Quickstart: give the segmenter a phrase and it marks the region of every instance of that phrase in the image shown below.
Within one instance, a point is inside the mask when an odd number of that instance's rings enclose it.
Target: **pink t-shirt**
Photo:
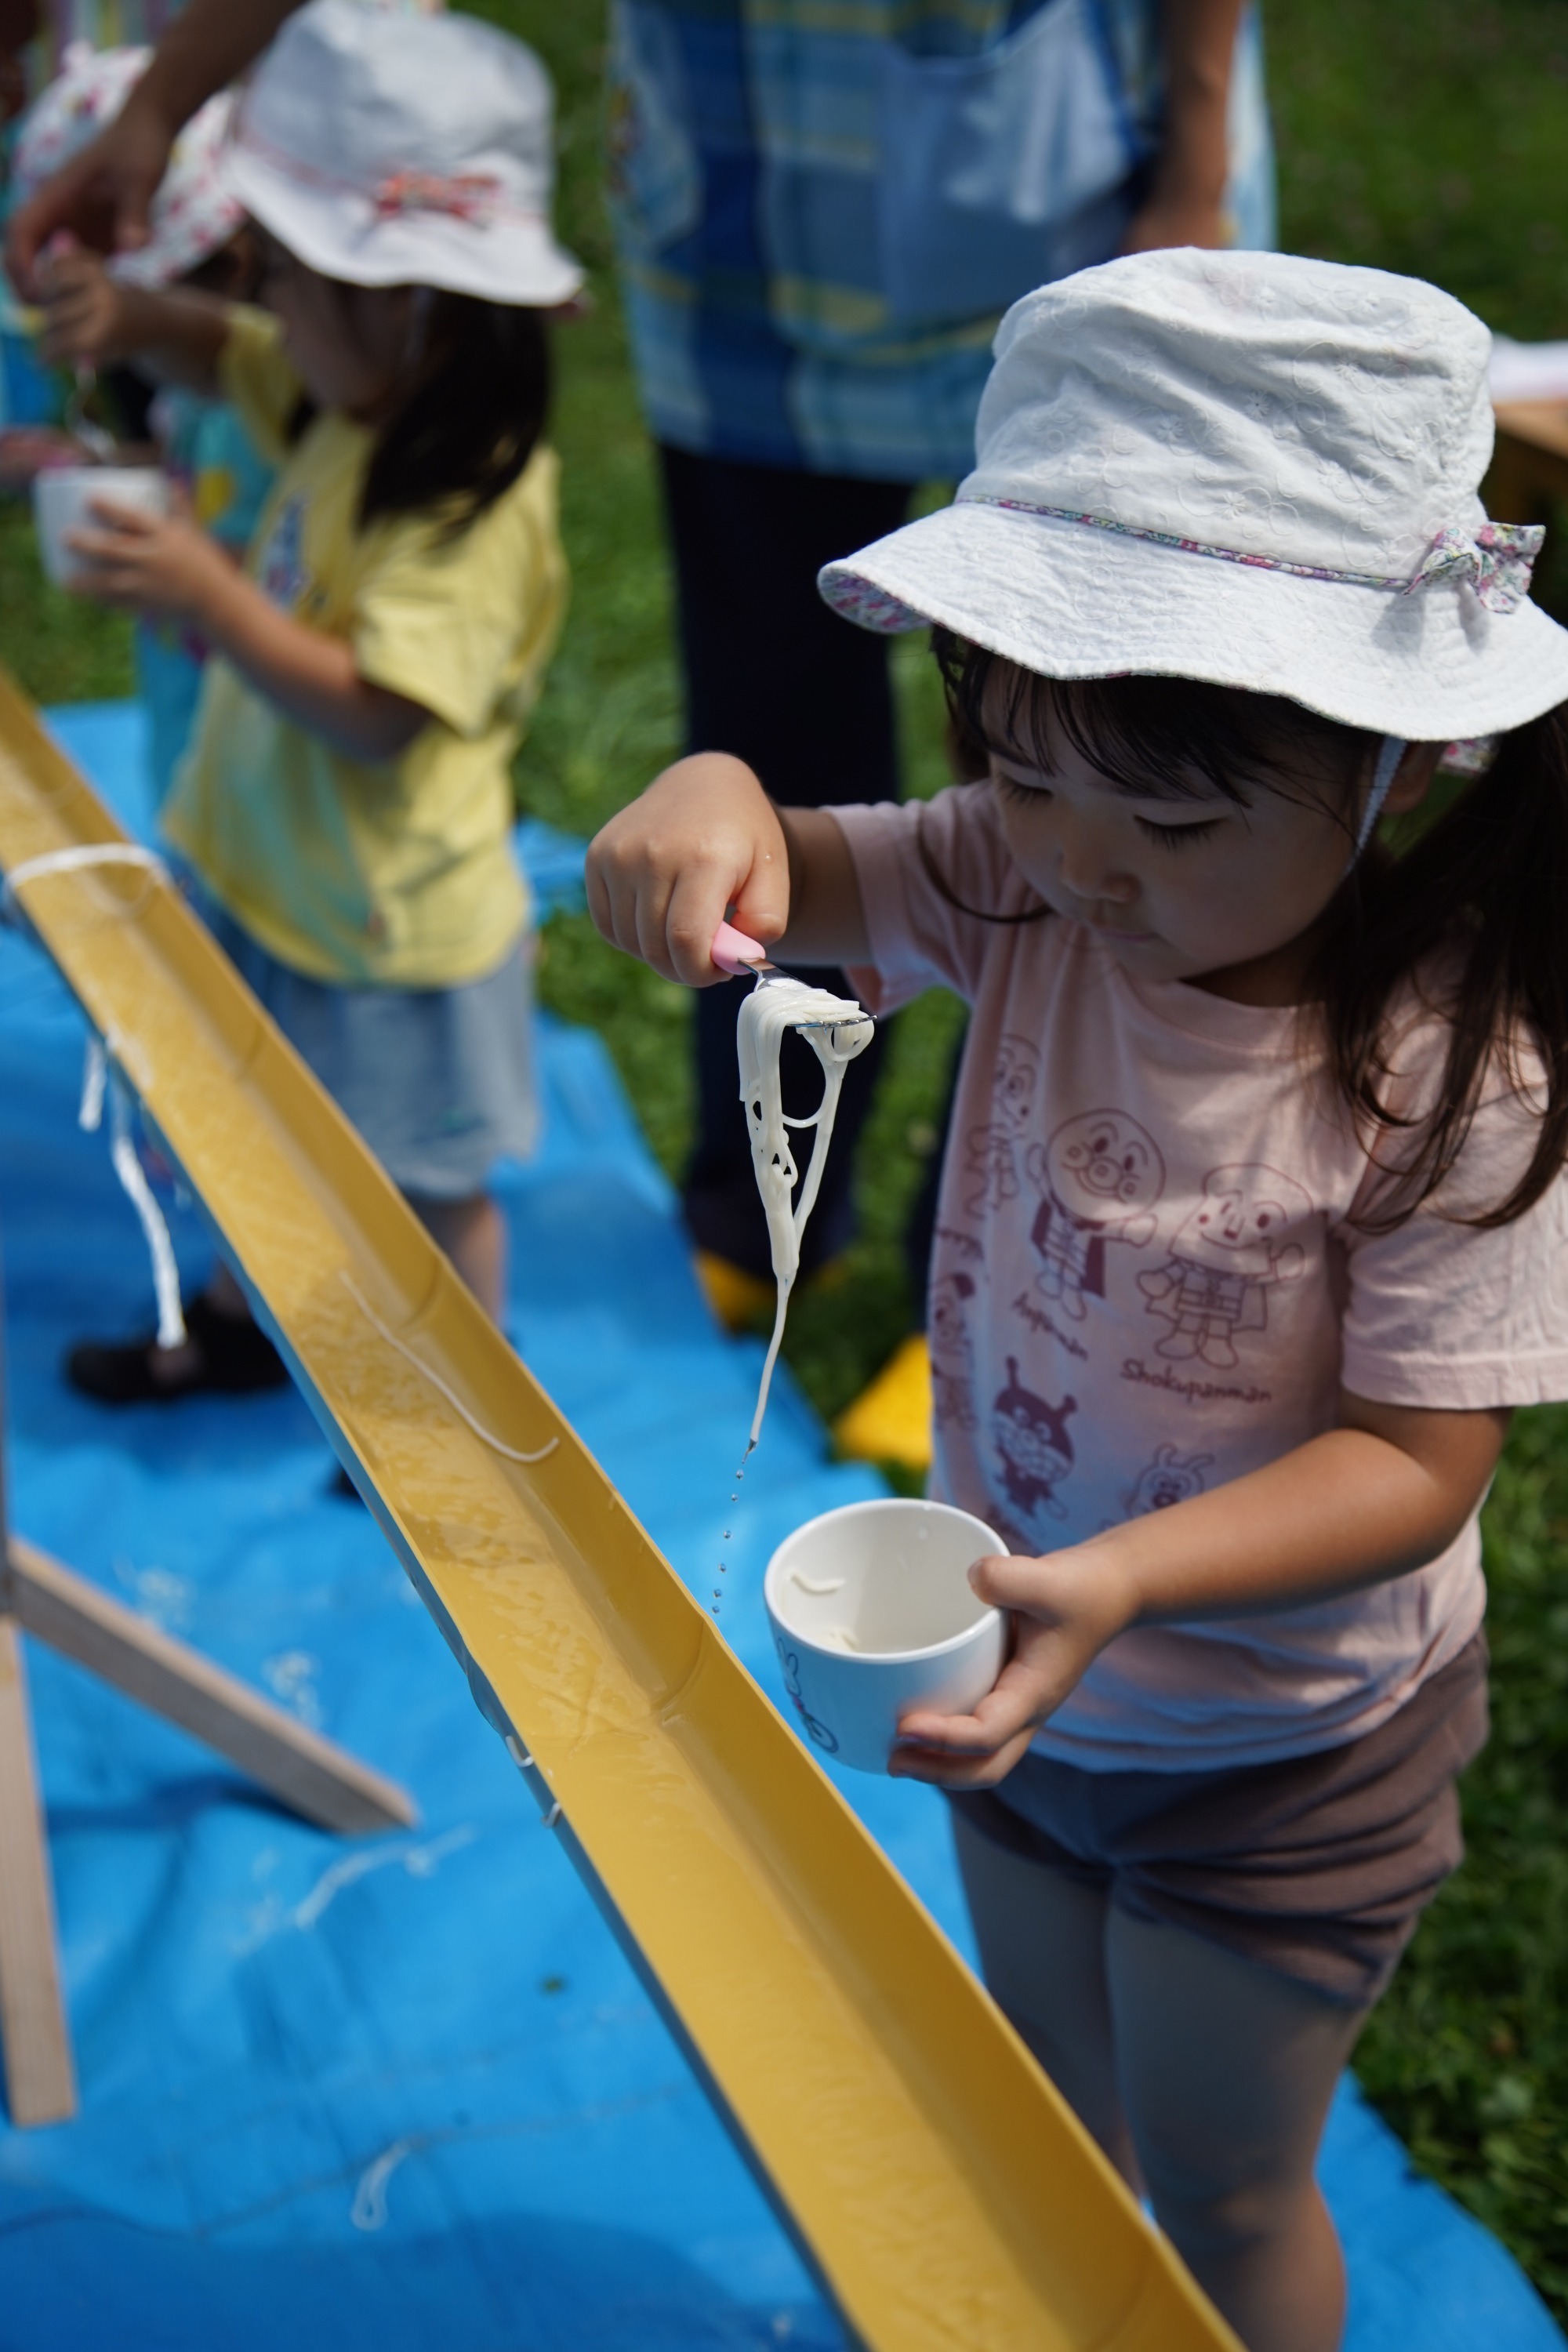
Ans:
[[[1241,1007],[1188,984],[1134,982],[1091,931],[1055,917],[1004,926],[959,912],[931,882],[916,844],[965,907],[1007,914],[1033,903],[1005,849],[993,786],[952,789],[931,803],[836,809],[860,880],[876,970],[855,977],[869,1007],[888,1012],[933,983],[947,983],[973,1006],[942,1180],[928,1318],[936,1418],[933,1492],[982,1516],[1020,1553],[1060,1548],[1241,1475],[1334,1425],[1340,1384],[1372,1400],[1440,1409],[1524,1404],[1568,1396],[1568,1189],[1561,1181],[1528,1214],[1498,1231],[1453,1223],[1453,1209],[1496,1204],[1522,1171],[1531,1144],[1529,1114],[1502,1085],[1484,1101],[1441,1203],[1380,1236],[1352,1223],[1381,1180],[1308,1052],[1295,1012]],[[1091,1769],[1225,1769],[1347,1742],[1384,1722],[1473,1637],[1485,1608],[1475,1519],[1426,1567],[1347,1596],[1233,1620],[1131,1630],[1110,1644],[1036,1740],[1043,1753]],[[1396,1108],[1428,1099],[1447,1034],[1436,1018],[1411,1013],[1394,1050]]]

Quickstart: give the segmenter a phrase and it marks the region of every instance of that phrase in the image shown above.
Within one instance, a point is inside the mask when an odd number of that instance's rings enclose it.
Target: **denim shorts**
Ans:
[[[199,910],[247,983],[404,1192],[433,1200],[460,1201],[483,1191],[499,1159],[527,1159],[536,1144],[539,1124],[532,1055],[531,938],[526,934],[496,970],[474,982],[432,990],[337,984],[308,977],[277,960],[226,910],[203,893]]]

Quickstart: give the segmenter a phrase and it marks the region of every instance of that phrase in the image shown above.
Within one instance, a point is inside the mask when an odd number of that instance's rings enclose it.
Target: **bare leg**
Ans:
[[[236,1319],[248,1319],[250,1312],[248,1303],[237,1279],[226,1263],[220,1259],[216,1264],[204,1295],[216,1312]]]
[[[1343,2327],[1346,2286],[1338,2241],[1313,2175],[1327,2106],[1367,2015],[1331,2001],[1310,1988],[1170,1925],[1147,1923],[1113,1908],[1107,1926],[1106,1956],[1118,2080],[1155,2215],[1202,2284],[1252,2352],[1338,2352]]]
[[[1107,1900],[1100,1892],[994,1845],[954,1813],[953,1825],[957,1853],[986,1986],[1085,2126],[1134,2189],[1140,2187],[1137,2160],[1117,2081],[1106,1964]]]
[[[501,1323],[506,1293],[507,1234],[505,1222],[493,1198],[482,1192],[454,1202],[408,1194],[408,1202],[493,1322]]]

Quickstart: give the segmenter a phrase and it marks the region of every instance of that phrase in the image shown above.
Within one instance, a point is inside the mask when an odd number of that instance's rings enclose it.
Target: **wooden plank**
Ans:
[[[236,1677],[157,1629],[23,1538],[10,1538],[11,1604],[26,1630],[216,1749],[291,1809],[328,1829],[348,1835],[412,1825],[417,1811],[405,1790],[302,1725]]]
[[[1492,463],[1483,489],[1489,512],[1508,522],[1548,521],[1554,503],[1568,502],[1568,403],[1520,403],[1500,404],[1496,409],[1497,435]]]
[[[21,1645],[16,1619],[0,1614],[0,2043],[3,2047],[7,2103],[13,2125],[24,2128],[66,2120],[77,2107],[74,2068],[59,1981],[51,1882],[35,1768]]]
[[[1500,403],[1495,405],[1494,414],[1498,429],[1543,452],[1568,459],[1568,400]]]

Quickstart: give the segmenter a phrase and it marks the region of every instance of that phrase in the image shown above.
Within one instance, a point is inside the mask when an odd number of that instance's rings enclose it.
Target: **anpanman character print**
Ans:
[[[1037,1279],[1040,1291],[1076,1321],[1085,1319],[1085,1297],[1104,1297],[1107,1243],[1146,1247],[1158,1229],[1152,1211],[1164,1191],[1165,1165],[1157,1145],[1138,1121],[1120,1110],[1101,1109],[1079,1115],[1058,1126],[1046,1145],[1031,1144],[1025,1160],[1028,1175],[1042,1197],[1029,1236],[1042,1261]]]
[[[1267,1288],[1299,1279],[1306,1265],[1305,1253],[1289,1233],[1313,1214],[1313,1202],[1301,1184],[1264,1163],[1245,1162],[1212,1169],[1203,1180],[1204,1200],[1179,1228],[1163,1265],[1137,1276],[1150,1313],[1166,1321],[1170,1328],[1154,1350],[1165,1360],[1198,1359],[1217,1369],[1233,1370],[1240,1360],[1233,1340],[1237,1331],[1263,1332],[1268,1324]]]
[[[992,1077],[991,1099],[992,1118],[987,1124],[971,1129],[967,1139],[965,1208],[971,1216],[994,1213],[1020,1195],[1020,1147],[1031,1121],[1040,1070],[1038,1050],[1025,1037],[1005,1034],[1000,1041]]]
[[[994,1401],[991,1432],[1001,1466],[1001,1488],[1015,1524],[1029,1540],[1031,1549],[1068,1513],[1057,1492],[1073,1470],[1075,1453],[1067,1421],[1078,1411],[1077,1400],[1068,1393],[1055,1406],[1024,1384],[1017,1358],[1007,1358],[1007,1382]],[[1051,1529],[1052,1542],[1059,1539]]]

